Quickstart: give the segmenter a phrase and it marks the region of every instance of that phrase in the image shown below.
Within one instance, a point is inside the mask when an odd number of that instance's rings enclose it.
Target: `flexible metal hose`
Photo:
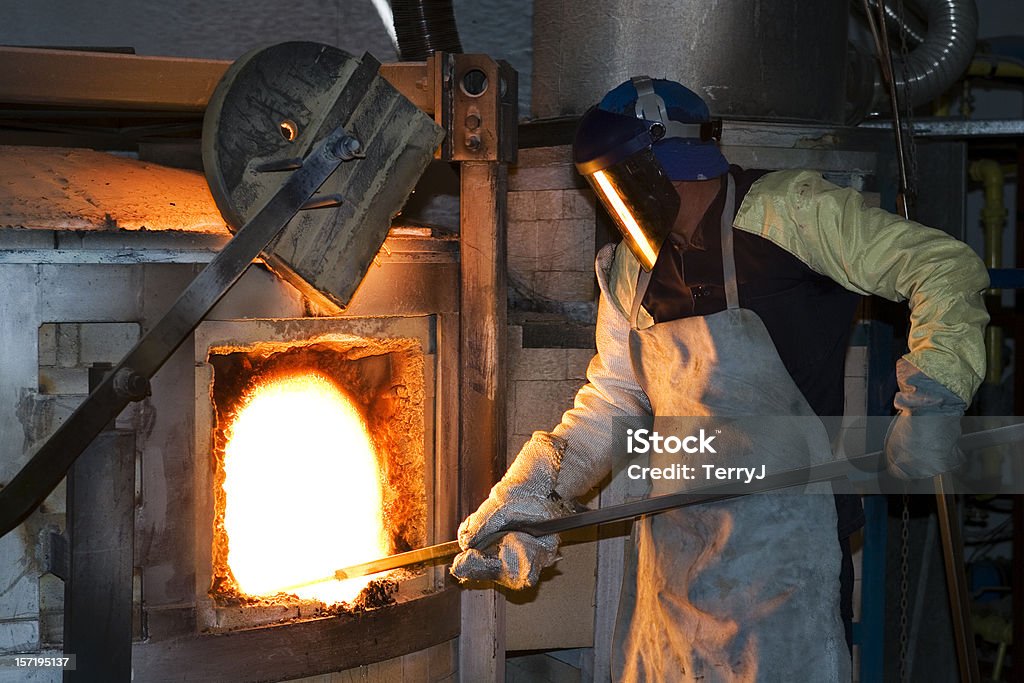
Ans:
[[[976,44],[978,21],[975,0],[927,0],[922,4],[927,17],[927,32],[922,43],[907,55],[906,60],[894,55],[894,73],[897,88],[906,91],[912,106],[917,106],[933,100],[947,89],[964,74],[973,56]],[[887,109],[888,97],[883,83],[876,83],[872,100],[874,108]]]
[[[974,55],[977,36],[977,8],[974,0],[923,0],[919,4],[927,16],[927,29],[922,37],[917,31],[910,30],[908,45],[918,43],[905,58],[897,53],[893,57],[893,68],[897,89],[906,93],[911,105],[915,107],[935,99],[965,73]],[[874,56],[863,54],[851,48],[848,58],[847,89],[847,111],[848,123],[856,123],[870,111],[889,111],[889,98],[885,82],[876,76],[877,68]],[[905,19],[901,30],[913,29],[912,21]],[[887,20],[895,19],[891,13]]]
[[[401,61],[422,61],[435,52],[463,53],[451,0],[393,0],[392,8]]]

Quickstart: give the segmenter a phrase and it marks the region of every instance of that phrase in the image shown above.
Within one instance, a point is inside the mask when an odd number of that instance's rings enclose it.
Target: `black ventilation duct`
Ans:
[[[392,0],[392,10],[401,61],[425,61],[433,52],[463,53],[456,24],[451,0]]]

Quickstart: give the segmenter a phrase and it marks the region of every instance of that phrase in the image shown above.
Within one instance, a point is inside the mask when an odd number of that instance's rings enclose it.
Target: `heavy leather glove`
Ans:
[[[501,480],[494,486],[485,502],[461,524],[458,533],[458,540],[463,550],[453,561],[451,573],[462,581],[471,580],[495,581],[512,589],[522,589],[533,585],[538,581],[541,570],[557,561],[558,537],[554,535],[538,538],[519,532],[503,535],[496,552],[492,549],[476,549],[472,547],[482,538],[504,528],[512,522],[540,521],[560,516],[566,513],[554,490],[565,446],[564,440],[544,432],[535,432]]]
[[[885,452],[889,472],[898,478],[909,479],[930,477],[956,469],[962,464],[964,457],[957,445],[961,432],[960,419],[967,407],[965,402],[940,383],[932,379],[908,361],[900,359],[897,364],[897,377],[900,389],[893,402],[899,413],[890,424],[885,441]]]

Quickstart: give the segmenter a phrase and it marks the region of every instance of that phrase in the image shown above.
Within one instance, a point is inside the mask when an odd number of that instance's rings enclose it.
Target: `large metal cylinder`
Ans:
[[[613,86],[637,74],[676,79],[704,97],[714,115],[731,118],[749,118],[839,124],[843,122],[845,67],[849,3],[843,0],[800,2],[785,0],[549,0],[534,3],[533,116],[543,118],[581,114]]]

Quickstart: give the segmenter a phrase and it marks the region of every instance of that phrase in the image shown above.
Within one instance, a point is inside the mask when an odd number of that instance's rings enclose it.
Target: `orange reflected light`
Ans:
[[[388,555],[388,547],[382,521],[382,491],[378,462],[364,422],[354,405],[333,383],[313,373],[276,378],[249,393],[228,429],[224,456],[225,528],[228,539],[228,564],[241,592],[253,596],[271,596],[289,586],[333,573],[336,569]],[[328,603],[349,602],[376,576],[321,583],[286,592]]]
[[[630,211],[606,175],[603,171],[596,171],[593,176],[605,198],[612,207],[620,222],[630,234],[633,242],[642,252],[642,264],[645,270],[650,271],[654,266],[657,256],[648,239]]]

